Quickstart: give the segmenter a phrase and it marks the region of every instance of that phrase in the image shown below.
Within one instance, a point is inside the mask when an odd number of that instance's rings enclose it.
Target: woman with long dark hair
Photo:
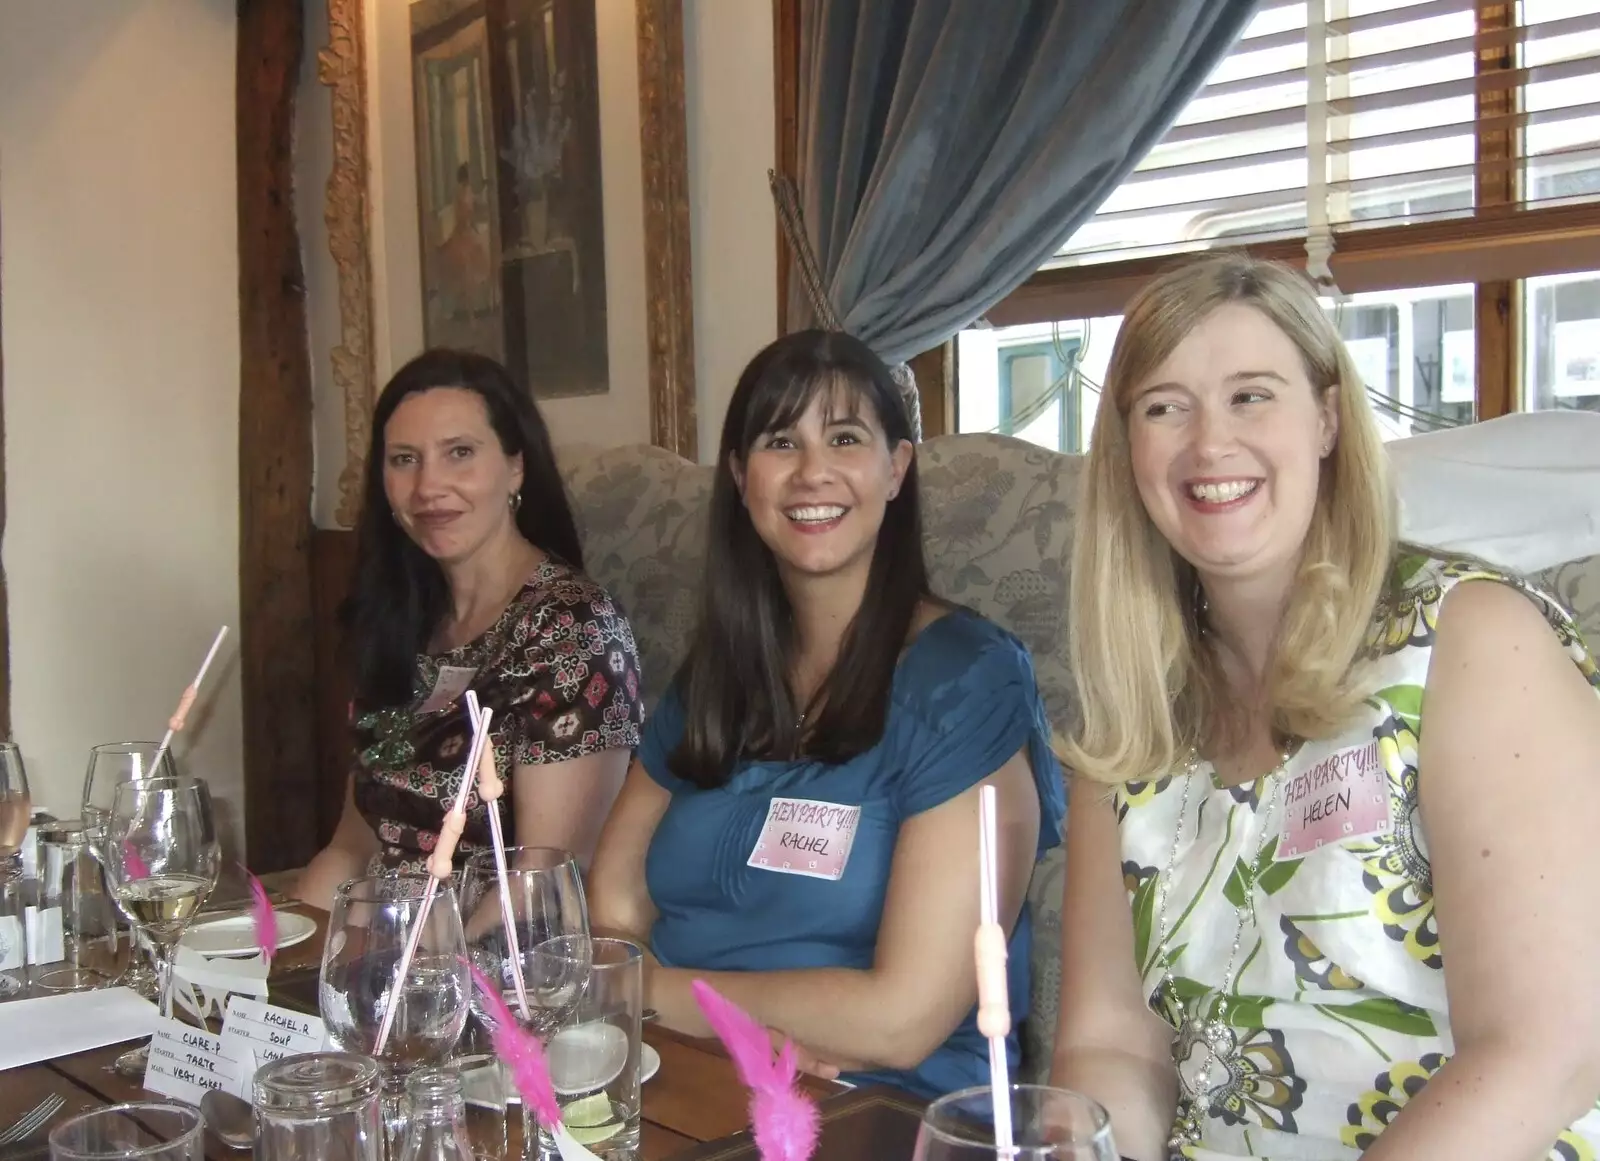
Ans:
[[[510,790],[502,801],[507,842],[567,848],[586,860],[623,776],[642,721],[638,665],[631,627],[605,591],[584,575],[578,535],[544,423],[531,398],[498,362],[477,354],[431,349],[411,361],[385,386],[374,411],[353,593],[346,605],[347,647],[355,688],[351,718],[358,758],[336,834],[301,877],[298,897],[326,908],[338,883],[376,868],[417,870],[433,848],[444,813],[456,794],[471,732],[462,696],[469,687],[492,713],[491,739]],[[472,791],[459,859],[489,844],[487,808]]]
[[[809,330],[782,338],[755,356],[736,387],[724,425],[712,492],[703,613],[690,655],[652,719],[597,850],[590,892],[593,925],[626,933],[650,947],[647,1000],[669,1028],[707,1033],[689,990],[691,977],[705,978],[777,1032],[795,1038],[816,1071],[882,1079],[930,1096],[988,1080],[987,1049],[973,1022],[972,936],[978,922],[978,785],[998,787],[1002,918],[1010,931],[1010,1004],[1016,1019],[1027,1012],[1029,925],[1023,898],[1035,857],[1058,840],[1063,792],[1030,659],[1017,639],[969,611],[942,604],[929,593],[909,417],[888,368],[861,342],[846,335]]]

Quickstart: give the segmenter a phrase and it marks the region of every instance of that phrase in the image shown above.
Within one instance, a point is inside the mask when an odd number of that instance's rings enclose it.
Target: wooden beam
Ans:
[[[1474,306],[1476,386],[1475,417],[1479,420],[1494,418],[1518,409],[1521,356],[1521,298],[1518,280],[1502,278],[1477,281]],[[1520,133],[1506,120],[1519,104],[1520,86],[1507,87],[1479,84],[1476,96],[1475,135],[1475,206],[1479,208],[1511,206],[1519,203]],[[1476,74],[1481,82],[1516,69],[1514,30],[1516,22],[1513,5],[1502,0],[1479,0],[1476,11]]]
[[[695,392],[692,279],[687,139],[684,82],[684,0],[637,0],[637,42],[640,98],[642,167],[644,193],[646,288],[652,442],[691,460],[697,459],[698,440]]]
[[[294,111],[304,32],[302,0],[238,0],[236,104],[241,369],[239,423],[241,670],[243,704],[246,857],[253,870],[265,872],[303,865],[316,850],[317,757],[314,709],[315,657],[313,648],[310,557],[312,462],[312,404],[300,243],[295,216],[293,159]]]
[[[799,128],[801,0],[772,0],[774,30],[775,124],[775,169],[778,174],[799,181]],[[778,336],[789,334],[789,297],[793,256],[780,222],[776,227],[778,294]]]
[[[312,600],[316,673],[316,735],[319,760],[316,811],[318,849],[331,840],[342,812],[346,783],[353,769],[355,754],[349,712],[354,688],[344,654],[339,609],[352,587],[355,570],[357,534],[348,530],[314,529],[311,542]]]
[[[921,411],[922,435],[924,439],[940,435],[956,433],[956,417],[953,388],[955,381],[955,341],[954,338],[910,359],[908,364],[915,378]]]

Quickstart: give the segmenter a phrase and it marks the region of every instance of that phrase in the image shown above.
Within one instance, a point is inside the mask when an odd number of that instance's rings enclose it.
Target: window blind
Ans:
[[[1541,206],[1600,200],[1600,0],[1529,0],[1493,7],[1466,0],[1264,0],[1244,34],[1161,141],[1066,245],[1053,265],[1068,266],[1145,257],[1213,246],[1311,238],[1337,248],[1339,235],[1374,227],[1512,214]],[[1504,12],[1499,28],[1487,12]]]

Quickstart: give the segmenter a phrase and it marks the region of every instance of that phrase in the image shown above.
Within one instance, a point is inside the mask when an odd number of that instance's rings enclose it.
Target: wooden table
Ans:
[[[687,1038],[650,1023],[643,1034],[661,1055],[661,1071],[643,1087],[640,1161],[661,1161],[703,1143],[726,1137],[746,1128],[747,1095],[719,1043]],[[0,1085],[0,1131],[9,1126],[51,1091],[63,1095],[67,1103],[51,1125],[92,1107],[152,1098],[153,1094],[115,1072],[111,1064],[128,1045],[102,1048],[4,1072]],[[271,978],[277,1002],[289,1003],[288,995],[315,996],[314,981],[326,932],[326,914],[311,908],[294,907],[317,921],[317,935],[292,948],[284,949],[273,963]],[[841,1085],[806,1077],[805,1088],[824,1102],[824,1116],[846,1091]],[[246,1153],[229,1151],[207,1134],[207,1156],[218,1160],[244,1158]],[[29,1144],[43,1149],[45,1131],[30,1137]],[[0,1161],[11,1157],[10,1149],[0,1149]]]

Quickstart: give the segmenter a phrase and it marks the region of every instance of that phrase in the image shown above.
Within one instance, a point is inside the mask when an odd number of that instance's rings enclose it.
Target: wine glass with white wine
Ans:
[[[0,965],[9,965],[0,970],[0,998],[18,994],[26,984],[26,944],[24,936],[23,861],[21,850],[29,826],[31,814],[31,796],[20,750],[13,742],[0,742],[0,900]]]
[[[104,867],[105,831],[117,788],[124,783],[159,776],[177,777],[179,773],[170,750],[162,752],[156,743],[132,741],[100,744],[91,748],[82,794],[80,816],[92,856]],[[134,927],[127,933],[136,950],[120,983],[150,1000],[158,1000],[158,983],[153,964],[153,949]]]
[[[123,783],[117,787],[106,827],[105,862],[107,876],[119,904],[155,948],[161,1016],[171,1016],[172,962],[177,943],[215,886],[219,875],[221,855],[208,786],[198,778],[162,776]],[[137,1049],[117,1061],[118,1070],[126,1072],[143,1065],[135,1058],[146,1050]]]

